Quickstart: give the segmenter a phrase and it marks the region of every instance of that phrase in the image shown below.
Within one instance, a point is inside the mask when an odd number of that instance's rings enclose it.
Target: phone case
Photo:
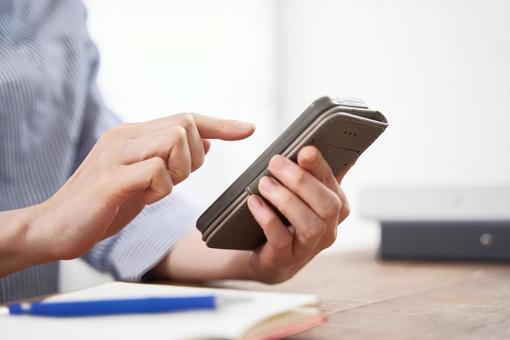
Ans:
[[[268,169],[268,163],[273,155],[280,154],[295,161],[299,150],[306,145],[313,145],[319,149],[335,175],[351,163],[375,141],[388,125],[386,118],[378,111],[369,110],[362,101],[351,99],[339,99],[327,97],[322,97],[312,103],[257,159],[199,218],[197,222],[197,227],[208,247],[227,249],[254,250],[266,241],[264,233],[251,214],[246,203],[249,194],[258,194],[258,181],[264,176],[271,175]],[[285,224],[289,225],[288,221],[275,209],[277,213]]]

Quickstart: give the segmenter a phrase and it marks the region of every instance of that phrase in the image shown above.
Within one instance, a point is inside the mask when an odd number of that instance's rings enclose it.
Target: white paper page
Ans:
[[[21,316],[0,316],[0,339],[50,339],[54,340],[83,339],[121,339],[125,340],[203,338],[237,338],[254,325],[267,317],[305,305],[318,303],[314,295],[298,294],[288,294],[218,289],[168,286],[164,285],[135,284],[115,282],[88,289],[64,294],[48,299],[54,301],[74,300],[107,299],[113,298],[187,295],[211,293],[221,297],[236,298],[242,301],[233,303],[214,311],[202,311],[145,315],[110,316],[77,318],[52,318]]]

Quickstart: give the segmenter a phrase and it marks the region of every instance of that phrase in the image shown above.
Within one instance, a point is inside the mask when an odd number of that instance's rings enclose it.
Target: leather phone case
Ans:
[[[338,174],[347,166],[359,157],[378,137],[388,125],[386,118],[378,111],[369,110],[362,101],[356,100],[333,99],[329,97],[322,97],[310,105],[264,152],[199,218],[197,222],[197,227],[208,247],[217,248],[251,250],[255,249],[266,241],[264,233],[251,214],[247,206],[247,199],[249,195],[258,193],[258,181],[264,176],[271,175],[267,168],[269,161],[273,155],[280,154],[295,161],[299,150],[306,145],[313,145],[319,149],[331,168],[334,174]],[[275,210],[285,224],[289,225],[288,221],[279,212]]]

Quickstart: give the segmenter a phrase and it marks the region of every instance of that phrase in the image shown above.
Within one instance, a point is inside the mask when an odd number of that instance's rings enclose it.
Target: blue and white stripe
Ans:
[[[9,210],[29,206],[43,201],[58,190],[87,154],[101,133],[119,123],[118,118],[104,106],[95,84],[98,62],[98,53],[86,30],[86,11],[80,0],[0,0],[0,210]],[[126,280],[139,280],[143,274],[167,254],[178,239],[192,228],[197,214],[174,193],[168,198],[147,208],[128,226],[119,234],[98,244],[84,259],[99,270],[112,272],[116,278]],[[34,267],[0,279],[0,303],[38,295],[54,293],[58,288],[58,263],[51,263]]]

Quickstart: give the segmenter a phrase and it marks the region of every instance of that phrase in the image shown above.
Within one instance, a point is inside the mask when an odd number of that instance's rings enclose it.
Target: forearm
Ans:
[[[182,239],[177,243],[170,255],[164,258],[151,272],[155,277],[180,281],[205,281],[231,279],[248,280],[254,280],[255,276],[249,264],[250,251],[227,250],[207,248],[205,244],[202,240],[198,232],[193,232]]]
[[[31,241],[32,235],[30,231],[33,228],[38,216],[38,205],[26,208],[0,212],[0,224],[2,232],[0,234],[0,277],[4,276],[23,269],[33,265],[45,262],[50,259],[36,255],[37,247]]]

